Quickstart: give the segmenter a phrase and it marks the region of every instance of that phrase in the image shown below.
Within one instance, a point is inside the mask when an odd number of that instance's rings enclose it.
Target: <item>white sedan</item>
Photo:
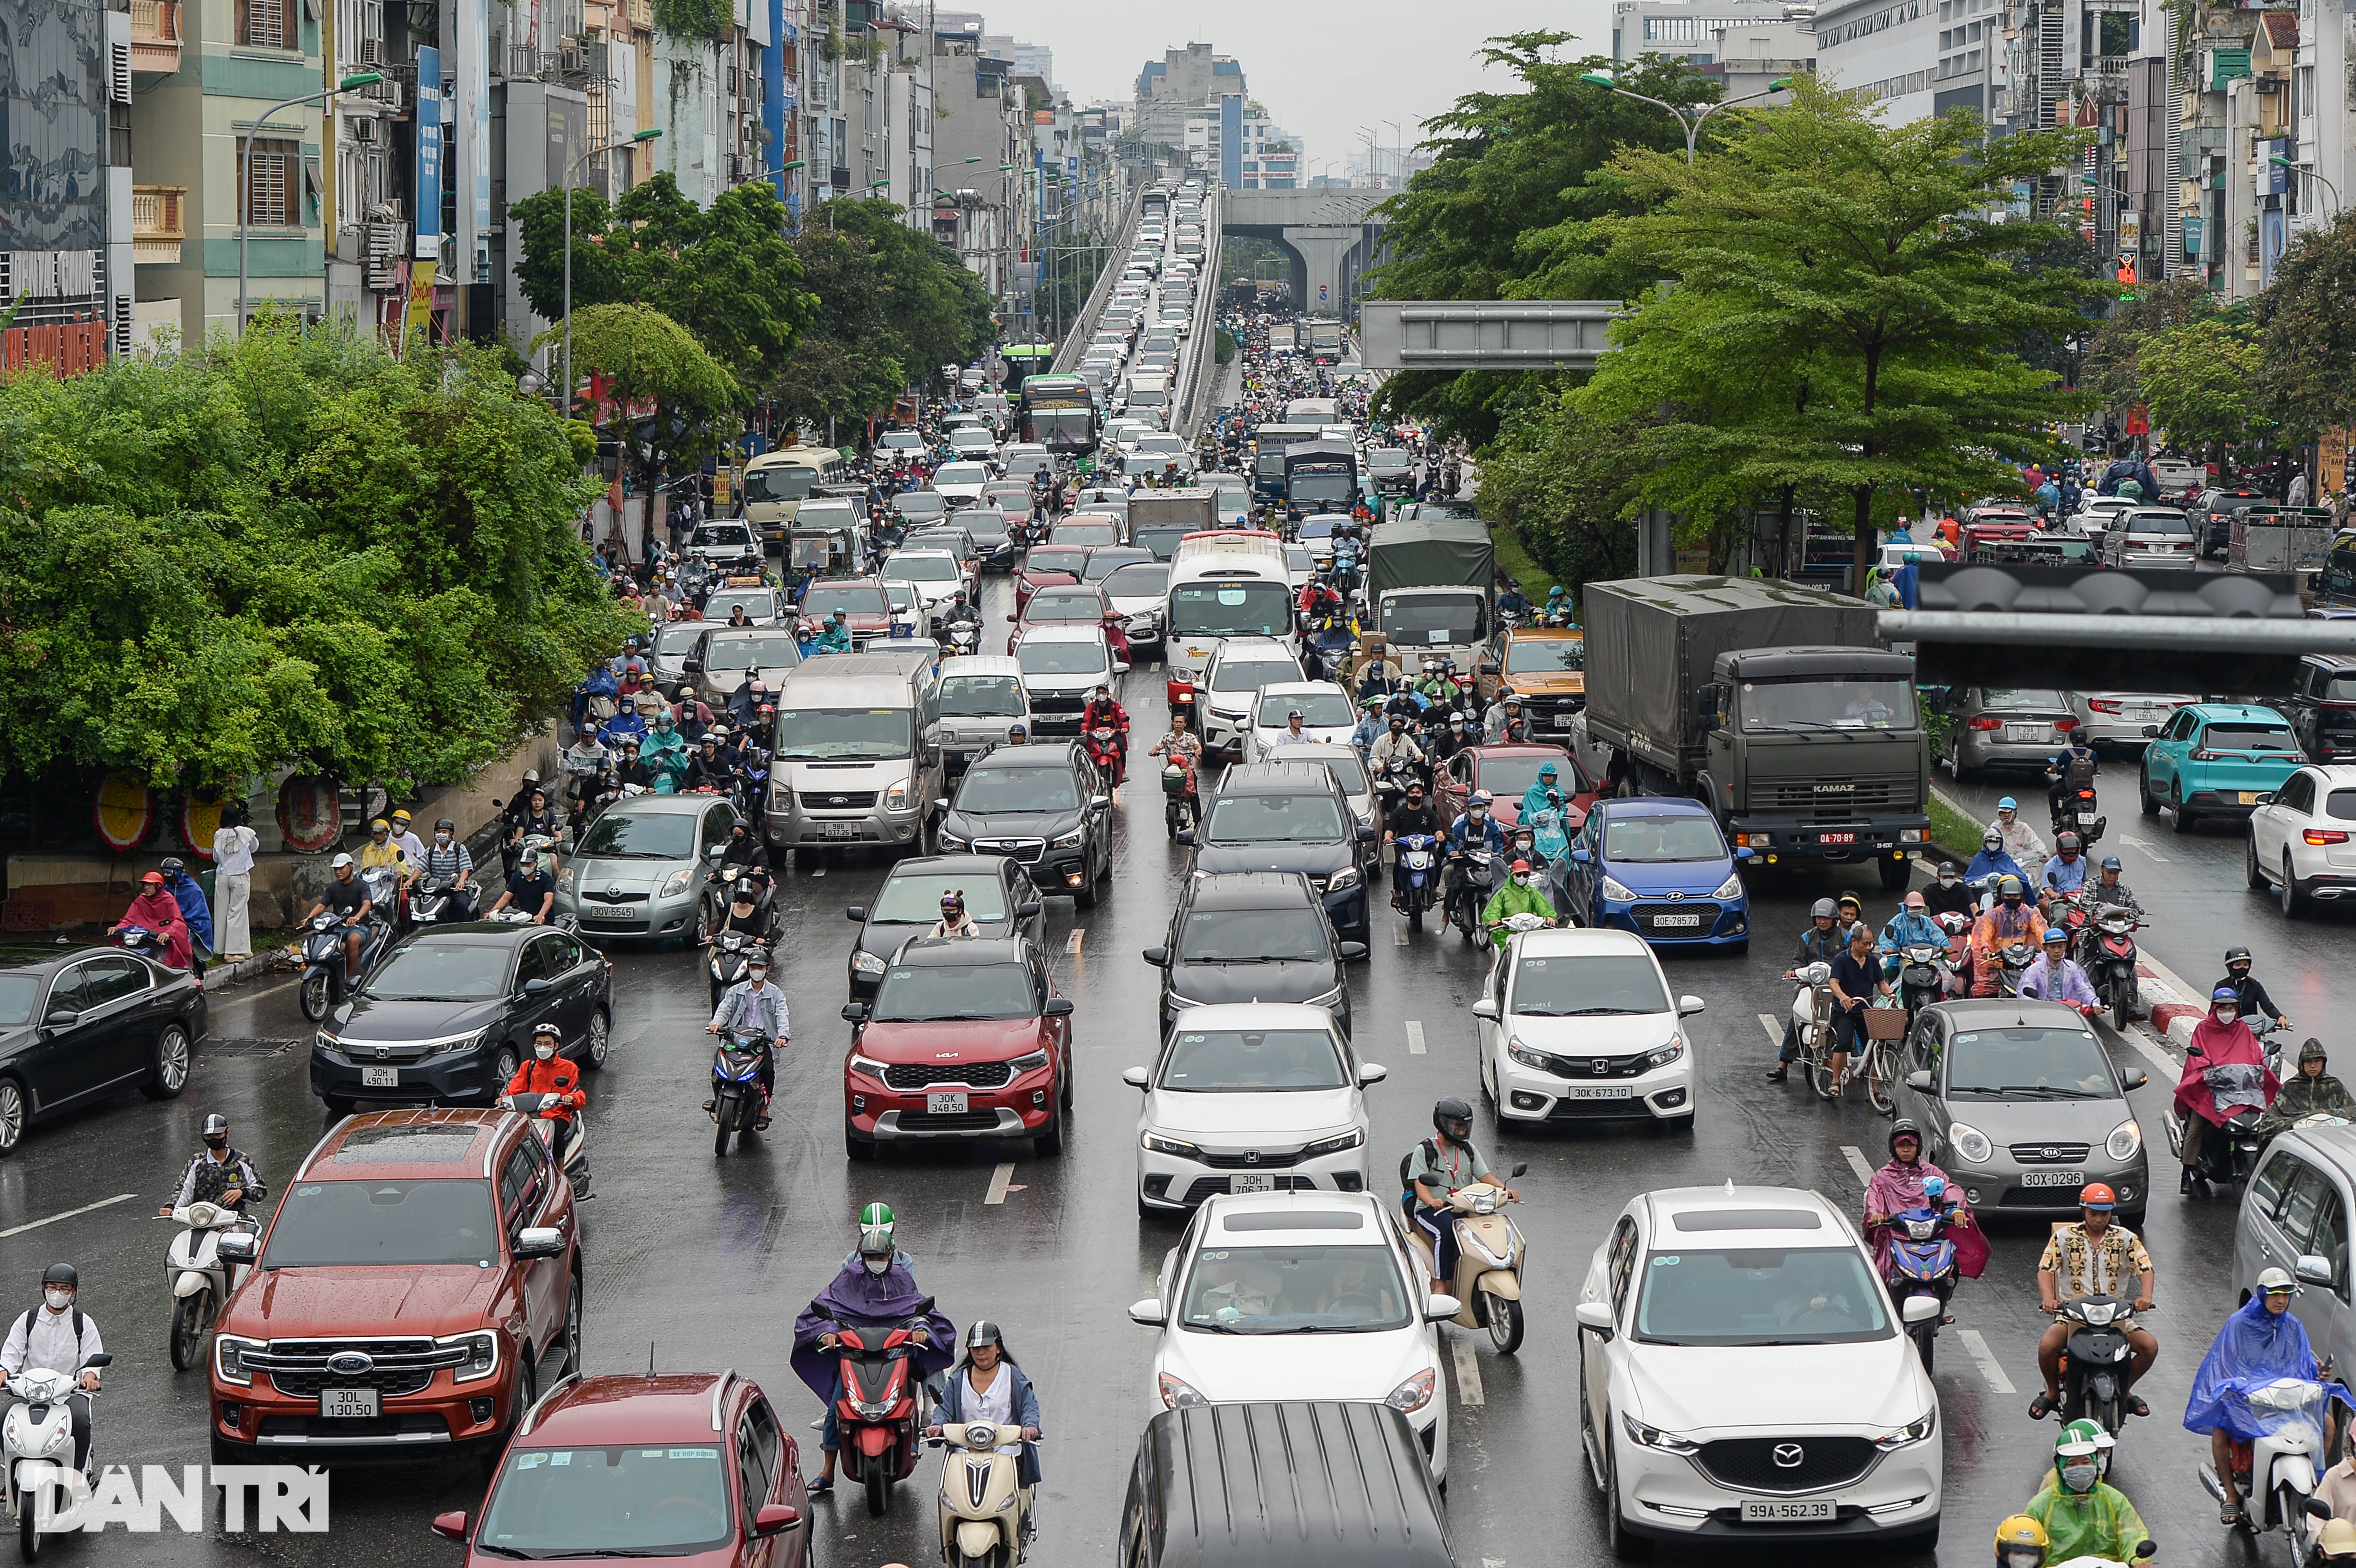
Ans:
[[[2312,912],[2314,905],[2356,895],[2356,767],[2311,765],[2297,770],[2270,794],[2262,795],[2252,815],[2245,853],[2247,883],[2253,891],[2276,892],[2286,918]]]
[[[1214,1193],[1367,1189],[1369,1124],[1362,1090],[1387,1076],[1380,1065],[1358,1063],[1329,1009],[1311,1004],[1244,1003],[1185,1009],[1153,1068],[1131,1068],[1123,1079],[1145,1094],[1139,1122],[1139,1212],[1191,1208]]]
[[[1682,1020],[1704,1009],[1700,997],[1681,996],[1674,1005],[1659,961],[1646,942],[1633,932],[1603,928],[1524,930],[1513,936],[1474,1005],[1481,1084],[1503,1121],[1590,1121],[1620,1119],[1656,1122],[1676,1131],[1691,1131],[1696,1114],[1693,1048]]]
[[[1324,682],[1282,682],[1259,689],[1250,730],[1242,747],[1246,761],[1258,761],[1277,745],[1310,742],[1348,746],[1358,718],[1349,696],[1338,685]],[[1290,714],[1297,710],[1303,717],[1301,736],[1290,734]]]
[[[1202,1403],[1312,1401],[1381,1402],[1401,1411],[1417,1435],[1437,1481],[1445,1484],[1448,1459],[1447,1407],[1435,1324],[1460,1310],[1453,1297],[1427,1295],[1397,1204],[1371,1194],[1314,1191],[1212,1197],[1161,1266],[1154,1295],[1130,1307],[1132,1320],[1161,1330],[1152,1362],[1152,1393],[1163,1409]]]
[[[1937,1392],[1903,1324],[1940,1312],[1935,1298],[1912,1296],[1901,1322],[1848,1218],[1813,1191],[1727,1185],[1644,1193],[1629,1203],[1593,1255],[1575,1309],[1580,1363],[1580,1433],[1615,1557],[1644,1556],[1653,1541],[1704,1538],[1735,1554],[1834,1537],[1921,1549],[1935,1543],[1941,1518],[1943,1473]]]
[[[978,503],[984,487],[991,482],[993,477],[987,464],[980,461],[959,461],[943,464],[933,476],[933,486],[950,510]]]

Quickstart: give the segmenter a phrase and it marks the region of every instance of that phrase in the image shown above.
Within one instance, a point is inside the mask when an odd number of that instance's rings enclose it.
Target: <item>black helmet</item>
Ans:
[[[78,1290],[78,1273],[72,1265],[61,1262],[48,1265],[44,1273],[42,1282],[43,1287],[60,1286]]]
[[[2056,841],[2057,853],[2064,855],[2083,851],[2083,842],[2079,834],[2073,832],[2066,832],[2058,835]]]
[[[455,833],[455,824],[454,819],[444,817],[436,820],[434,825],[436,832],[450,832]]]
[[[1467,1101],[1459,1097],[1450,1096],[1438,1100],[1433,1109],[1432,1119],[1434,1129],[1451,1143],[1469,1139],[1473,1110]],[[1461,1125],[1464,1130],[1461,1135],[1451,1132],[1451,1125]]]
[[[964,1344],[969,1350],[981,1345],[1002,1345],[1002,1337],[998,1326],[991,1320],[979,1319],[971,1323],[964,1337]]]
[[[754,967],[767,968],[771,967],[771,955],[766,948],[756,947],[750,950],[746,955],[745,963],[747,970]]]
[[[185,863],[177,857],[165,857],[160,864],[160,869],[167,875],[177,874],[185,872]]]
[[[1901,1137],[1912,1139],[1916,1143],[1919,1155],[1923,1148],[1923,1141],[1919,1127],[1912,1120],[1901,1118],[1894,1122],[1889,1132],[1887,1142],[1890,1153],[1895,1158],[1895,1145]]]
[[[225,1141],[229,1135],[230,1126],[226,1116],[218,1112],[207,1114],[203,1120],[200,1130],[200,1137],[209,1144],[217,1138]]]
[[[2224,962],[2229,972],[2233,971],[2237,964],[2247,968],[2252,962],[2252,955],[2246,947],[2236,946],[2226,950],[2224,957]]]

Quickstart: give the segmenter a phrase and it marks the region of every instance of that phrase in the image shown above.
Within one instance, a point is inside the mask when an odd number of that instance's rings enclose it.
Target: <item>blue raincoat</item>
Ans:
[[[177,872],[166,872],[167,886],[178,905],[185,923],[197,947],[208,952],[213,949],[213,926],[208,901],[199,884],[183,868]]]
[[[2250,1442],[2296,1424],[2310,1426],[2315,1453],[2323,1449],[2322,1420],[2329,1402],[2335,1398],[2356,1408],[2346,1389],[2338,1383],[2315,1387],[2319,1365],[2303,1326],[2292,1313],[2270,1314],[2262,1296],[2254,1296],[2228,1318],[2195,1375],[2184,1419],[2187,1430],[2203,1434],[2222,1427],[2234,1441]]]

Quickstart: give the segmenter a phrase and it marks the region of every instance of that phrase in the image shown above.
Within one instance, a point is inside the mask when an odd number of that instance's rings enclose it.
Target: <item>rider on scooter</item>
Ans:
[[[1491,1167],[1471,1140],[1472,1107],[1461,1098],[1450,1096],[1437,1101],[1431,1116],[1436,1137],[1420,1142],[1410,1156],[1409,1172],[1412,1219],[1432,1245],[1435,1294],[1450,1290],[1457,1260],[1457,1248],[1449,1199],[1462,1187],[1493,1179]],[[1507,1201],[1518,1201],[1519,1193],[1505,1187]]]
[[[2023,971],[2019,985],[2019,995],[2065,1004],[2084,1010],[2100,1010],[2101,1002],[2082,965],[2068,957],[2070,934],[2066,927],[2057,924],[2047,928],[2042,936],[2042,953]]]
[[[1117,732],[1112,741],[1106,744],[1111,760],[1111,782],[1118,785],[1125,777],[1125,761],[1129,747],[1130,720],[1120,704],[1113,700],[1107,686],[1099,684],[1095,688],[1081,717],[1081,735],[1093,745],[1093,732],[1099,727],[1109,727]]]
[[[1981,998],[1997,994],[2002,962],[1998,953],[2017,940],[2040,945],[2045,923],[2035,908],[2026,904],[2022,880],[2008,874],[1997,882],[1997,903],[1979,918],[1971,940],[1976,971],[1971,993]]]
[[[1385,825],[1384,843],[1396,846],[1398,839],[1419,834],[1438,837],[1441,829],[1438,815],[1426,800],[1423,784],[1419,779],[1408,782],[1403,800],[1393,808]],[[1404,908],[1403,896],[1398,883],[1395,878],[1392,900],[1394,908]]]
[[[531,1057],[526,1059],[502,1090],[503,1099],[521,1094],[554,1095],[556,1103],[537,1112],[557,1122],[554,1147],[561,1152],[573,1127],[574,1112],[585,1107],[586,1092],[580,1086],[579,1068],[562,1055],[562,1035],[554,1022],[543,1021],[535,1026]]]
[[[1549,927],[1557,923],[1560,917],[1537,884],[1537,880],[1527,860],[1514,861],[1509,878],[1499,886],[1482,912],[1482,923],[1487,928],[1497,949],[1501,951],[1513,935],[1513,929],[1506,922],[1518,914],[1532,914],[1540,917]]]
[[[910,1379],[916,1383],[947,1368],[954,1356],[955,1328],[918,1290],[911,1273],[898,1263],[890,1227],[862,1227],[855,1263],[848,1262],[826,1289],[811,1301],[795,1323],[792,1366],[807,1385],[827,1402],[821,1432],[822,1470],[807,1488],[812,1497],[831,1491],[841,1442],[836,1411],[843,1393],[840,1367],[833,1355],[843,1328],[895,1328],[920,1317],[910,1332],[917,1347],[910,1358]]]
[[[2061,1563],[2090,1556],[2123,1565],[2147,1561],[2141,1549],[2149,1543],[2148,1533],[2133,1505],[2123,1493],[2102,1480],[2099,1446],[2073,1422],[2058,1434],[2054,1469],[2046,1486],[2025,1507],[2022,1514],[2041,1525],[2049,1536],[2048,1561]]]
[[[2045,1388],[2028,1409],[2031,1419],[2041,1420],[2061,1403],[2062,1356],[2069,1336],[2069,1324],[2058,1316],[2062,1303],[2097,1295],[2122,1297],[2130,1278],[2136,1282],[2132,1311],[2141,1313],[2151,1309],[2157,1285],[2152,1261],[2135,1232],[2113,1221],[2116,1197],[2111,1187],[2096,1181],[2081,1188],[2081,1222],[2056,1225],[2038,1264],[2037,1283],[2042,1310],[2057,1316],[2040,1339],[2037,1355]],[[2149,1406],[2131,1391],[2157,1360],[2158,1342],[2149,1330],[2131,1322],[2122,1327],[2131,1353],[2126,1409],[2134,1415],[2149,1416]]]
[[[1829,965],[1846,947],[1846,937],[1839,925],[1838,908],[1833,899],[1824,897],[1813,904],[1809,927],[1802,931],[1792,967],[1781,976],[1786,982],[1796,982],[1799,969],[1820,962]],[[1786,1080],[1789,1064],[1797,1057],[1800,1048],[1795,1024],[1788,1015],[1776,1065],[1764,1075],[1771,1082]]]
[[[782,990],[767,983],[771,959],[766,950],[756,948],[747,956],[744,979],[731,986],[723,995],[706,1030],[716,1036],[734,1030],[766,1037],[771,1044],[764,1050],[758,1075],[764,1102],[755,1124],[756,1131],[766,1130],[769,1122],[768,1105],[774,1090],[776,1046],[789,1043],[789,1008]],[[703,1108],[708,1113],[714,1110],[714,1101],[705,1101]]]
[[[266,1187],[248,1156],[230,1147],[228,1119],[216,1112],[204,1117],[200,1133],[203,1146],[186,1169],[175,1202],[159,1208],[159,1216],[169,1217],[175,1209],[200,1201],[244,1214],[247,1202],[266,1197]]]
[[[2246,947],[2237,946],[2227,950],[2224,960],[2227,974],[2211,988],[2231,988],[2236,995],[2240,1015],[2245,1021],[2260,1017],[2269,1018],[2276,1028],[2288,1029],[2288,1019],[2275,1007],[2263,983],[2257,980],[2252,972],[2252,955]]]
[[[2331,1390],[2325,1455],[2338,1452],[2337,1434],[2345,1423],[2340,1412],[2330,1407],[2349,1401],[2348,1390],[2335,1382],[2330,1362],[2319,1362],[2303,1325],[2288,1308],[2301,1289],[2290,1273],[2276,1265],[2259,1273],[2252,1297],[2226,1319],[2194,1377],[2183,1422],[2188,1431],[2208,1433],[2216,1477],[2229,1491],[2220,1520],[2226,1525],[2248,1523],[2240,1501],[2247,1493],[2251,1477],[2235,1466],[2234,1444],[2254,1443],[2264,1434],[2246,1399],[2247,1391],[2284,1378],[2324,1384]]]
[[[985,1319],[973,1322],[964,1335],[965,1356],[949,1372],[942,1400],[934,1407],[933,1421],[926,1435],[937,1438],[944,1425],[986,1422],[1002,1431],[1014,1428],[1018,1441],[999,1445],[998,1452],[1016,1455],[1020,1528],[1026,1536],[1031,1530],[1033,1492],[1041,1476],[1036,1446],[1041,1434],[1042,1411],[1034,1388],[1004,1345],[999,1325]]]
[[[87,1464],[91,1436],[90,1395],[100,1390],[100,1373],[87,1363],[104,1349],[96,1323],[77,1307],[78,1273],[72,1265],[57,1262],[44,1271],[42,1302],[16,1317],[0,1349],[0,1381],[29,1369],[48,1370],[78,1377],[80,1390],[69,1397],[73,1448],[70,1469],[82,1470]]]
[[[1973,1224],[1970,1208],[1941,1168],[1922,1156],[1920,1129],[1913,1122],[1901,1118],[1893,1123],[1886,1142],[1891,1157],[1869,1177],[1862,1210],[1866,1240],[1886,1281],[1895,1273],[1891,1249],[1896,1237],[1894,1218],[1911,1208],[1922,1208],[1946,1211],[1958,1278],[1978,1278],[1989,1255],[1986,1238]],[[1934,1180],[1942,1188],[1934,1197],[1929,1187]],[[1953,1324],[1954,1313],[1946,1312],[1942,1322]]]

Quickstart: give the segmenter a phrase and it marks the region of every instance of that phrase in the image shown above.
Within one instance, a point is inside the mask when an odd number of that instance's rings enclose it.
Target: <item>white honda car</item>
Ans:
[[[1936,1542],[1942,1509],[1942,1452],[1937,1392],[1847,1216],[1813,1191],[1729,1184],[1650,1192],[1631,1200],[1593,1255],[1575,1308],[1581,1373],[1579,1430],[1616,1557],[1644,1556],[1654,1540],[1697,1539],[1739,1554],[1830,1538],[1924,1548]],[[1907,1313],[1937,1315],[1935,1298],[1914,1296]]]
[[[1162,1409],[1202,1403],[1322,1401],[1386,1403],[1404,1413],[1440,1484],[1448,1475],[1447,1408],[1436,1324],[1460,1310],[1455,1298],[1428,1294],[1397,1203],[1371,1194],[1299,1191],[1210,1197],[1162,1263],[1154,1295],[1130,1307],[1132,1320],[1161,1330],[1151,1365],[1152,1394]]]
[[[1657,1122],[1675,1131],[1691,1131],[1696,1118],[1694,1050],[1683,1021],[1705,1008],[1698,996],[1672,997],[1657,958],[1644,940],[1632,932],[1605,928],[1526,930],[1514,935],[1473,1006],[1481,1085],[1503,1121],[1556,1122],[1607,1120]]]
[[[1348,746],[1359,717],[1347,693],[1338,685],[1325,682],[1281,682],[1259,688],[1251,726],[1243,748],[1245,761],[1259,761],[1277,745],[1300,743],[1290,739],[1289,716],[1293,710],[1302,713],[1302,738],[1309,742]]]

